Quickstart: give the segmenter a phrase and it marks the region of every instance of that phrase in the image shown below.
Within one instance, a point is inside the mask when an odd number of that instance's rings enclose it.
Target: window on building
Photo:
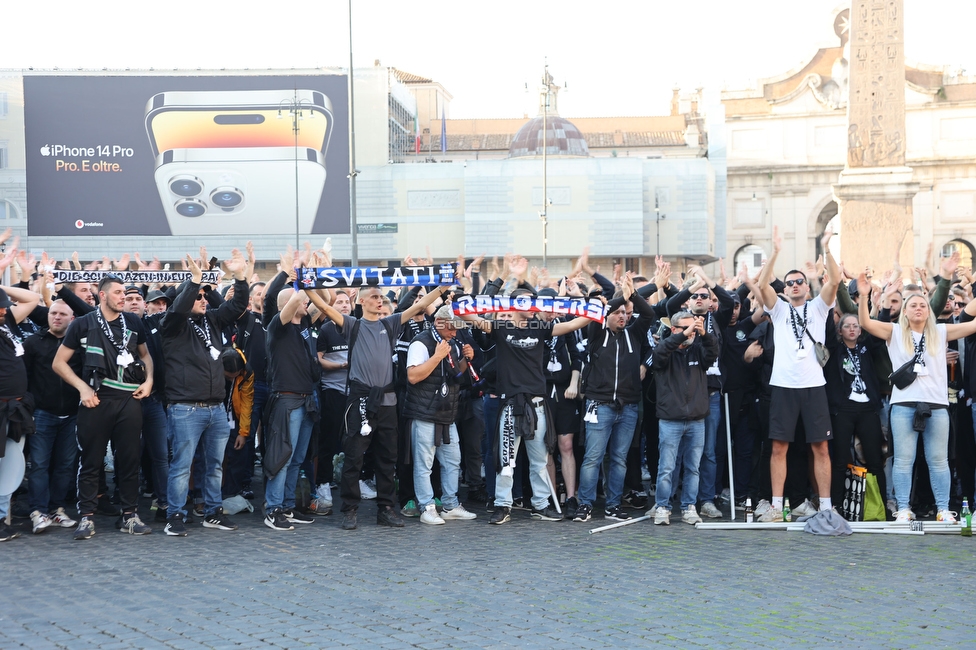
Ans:
[[[738,249],[735,254],[734,259],[734,272],[737,273],[743,263],[745,263],[751,276],[756,275],[759,271],[766,259],[767,255],[764,249],[757,245],[752,244],[748,244]]]
[[[955,252],[959,252],[960,256],[960,266],[971,269],[974,255],[974,248],[968,241],[961,239],[956,239],[948,242],[942,247],[941,254],[942,257],[949,257]]]

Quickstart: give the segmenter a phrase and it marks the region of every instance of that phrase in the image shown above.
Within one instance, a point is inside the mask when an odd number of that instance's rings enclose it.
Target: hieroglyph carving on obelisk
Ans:
[[[848,108],[848,147],[847,164],[834,188],[840,214],[844,261],[850,269],[868,265],[880,270],[890,268],[895,258],[899,258],[903,267],[911,268],[914,263],[914,238],[906,235],[913,230],[912,200],[918,189],[911,169],[905,166],[905,83],[903,17],[903,0],[852,0],[850,15],[850,88]]]
[[[851,37],[850,90],[848,116],[848,167],[872,167],[903,166],[905,162],[905,95],[903,18],[902,0],[853,0],[851,15]]]

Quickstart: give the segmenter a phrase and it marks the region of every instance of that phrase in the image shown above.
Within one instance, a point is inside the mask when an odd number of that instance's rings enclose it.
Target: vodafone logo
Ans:
[[[74,222],[74,224],[77,229],[81,229],[85,227],[102,227],[105,225],[101,222],[85,222],[80,219]]]
[[[85,225],[83,221],[79,219],[74,222],[75,227],[78,229],[82,229]]]

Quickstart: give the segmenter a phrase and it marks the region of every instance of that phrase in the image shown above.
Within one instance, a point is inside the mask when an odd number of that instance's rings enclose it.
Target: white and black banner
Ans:
[[[585,317],[599,323],[604,323],[606,308],[602,301],[596,298],[540,297],[534,297],[530,295],[522,295],[514,297],[477,295],[473,297],[465,296],[454,302],[452,306],[454,312],[457,316],[517,311],[544,313],[552,313],[577,317]]]
[[[443,285],[449,286],[455,284],[455,267],[449,263],[436,266],[410,267],[345,267],[301,268],[298,274],[299,280],[296,284],[296,288],[305,289],[326,289],[330,288],[375,286],[382,287],[397,287]]]
[[[192,278],[191,271],[99,271],[77,270],[53,270],[52,274],[56,283],[77,283],[82,282],[97,283],[103,278],[109,276],[117,278],[124,284],[179,284]],[[201,284],[218,285],[222,274],[218,271],[203,271]]]

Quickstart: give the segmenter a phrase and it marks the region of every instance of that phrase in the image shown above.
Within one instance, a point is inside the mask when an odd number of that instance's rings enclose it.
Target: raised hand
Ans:
[[[778,226],[773,226],[773,230],[772,241],[773,249],[775,253],[779,253],[782,248],[782,237],[779,235]]]
[[[191,255],[187,254],[186,259],[187,268],[191,273],[191,281],[196,284],[200,284],[202,280],[202,270],[197,261],[193,259]]]
[[[941,259],[940,266],[940,273],[941,277],[950,279],[959,266],[960,260],[960,254],[958,250],[956,250],[948,257]]]
[[[129,253],[124,253],[120,259],[113,262],[115,270],[122,271],[128,270],[130,262],[130,257]]]
[[[862,296],[866,297],[870,295],[871,290],[871,286],[872,286],[865,273],[862,272],[857,279],[857,288],[859,297]]]

